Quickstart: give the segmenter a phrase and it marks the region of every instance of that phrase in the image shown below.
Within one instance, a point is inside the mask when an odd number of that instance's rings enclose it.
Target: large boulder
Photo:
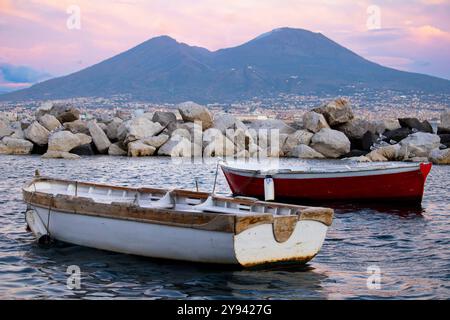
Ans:
[[[323,114],[327,122],[331,126],[337,126],[346,123],[354,118],[353,112],[350,104],[347,100],[340,98],[333,101],[327,103],[319,107],[311,110],[318,113]]]
[[[214,157],[233,156],[235,153],[235,146],[233,142],[228,138],[220,133],[220,135],[214,136],[209,144],[204,148],[203,152],[203,156],[206,157]]]
[[[14,138],[10,137],[4,137],[0,142],[0,154],[11,154],[15,155],[30,154],[33,148],[33,143],[23,139]]]
[[[432,163],[437,164],[450,164],[450,149],[438,150],[440,149],[435,149],[430,152],[429,159]]]
[[[86,121],[80,120],[74,120],[76,121],[68,122],[64,123],[63,125],[65,129],[75,134],[78,133],[90,134],[89,133],[88,124]]]
[[[390,161],[405,160],[405,154],[401,148],[400,144],[396,144],[394,145],[384,146],[376,149],[367,154],[366,157],[375,162],[380,161]]]
[[[329,128],[329,126],[325,118],[322,114],[312,111],[308,111],[310,112],[306,112],[303,116],[303,127],[308,130],[314,133],[316,133],[322,129],[323,128]]]
[[[226,130],[229,129],[238,130],[236,129],[241,129],[245,131],[247,128],[245,124],[239,120],[234,116],[230,114],[216,114],[214,117],[213,127],[219,130],[224,134],[225,134]]]
[[[53,133],[49,136],[48,145],[48,151],[59,151],[68,152],[74,148],[79,146],[82,144],[79,138],[74,134],[69,131],[60,131]]]
[[[95,155],[95,149],[92,144],[93,143],[89,143],[87,144],[83,144],[74,148],[70,150],[70,153],[73,154],[83,156],[91,156]]]
[[[191,157],[193,154],[192,149],[196,150],[200,149],[201,151],[201,146],[197,146],[197,148],[192,148],[191,142],[187,139],[179,135],[171,137],[165,144],[160,147],[158,151],[158,155],[162,156],[181,157]],[[195,153],[194,156],[198,156]]]
[[[254,131],[265,130],[269,131],[274,130],[278,130],[279,134],[290,134],[295,132],[296,130],[293,128],[289,126],[281,120],[275,119],[268,119],[266,120],[256,120],[251,122],[248,126],[251,129],[256,130]]]
[[[97,149],[99,153],[107,153],[108,149],[111,144],[106,134],[95,121],[89,121],[88,126],[89,132]]]
[[[370,151],[372,146],[377,142],[379,137],[374,133],[370,132],[372,131],[367,131],[363,136],[361,140],[361,149],[366,151]]]
[[[324,155],[323,155],[312,148],[306,145],[302,144],[296,146],[290,151],[289,156],[304,159],[320,159],[325,158]]]
[[[38,120],[41,125],[45,127],[48,131],[52,131],[62,126],[59,120],[54,116],[50,114],[46,114],[41,117]]]
[[[440,122],[438,126],[438,132],[439,134],[443,134],[447,133],[450,134],[450,109],[441,113],[440,118]]]
[[[4,138],[3,137],[12,135],[14,132],[14,131],[11,127],[9,122],[4,120],[0,120],[0,139]]]
[[[178,105],[178,109],[184,122],[193,122],[197,121],[201,122],[203,130],[210,128],[213,124],[213,120],[211,114],[207,108],[201,105],[197,104],[193,102],[185,102]]]
[[[80,145],[91,144],[93,141],[92,137],[83,133],[78,133],[74,135],[80,140]]]
[[[172,137],[179,136],[183,137],[190,141],[191,140],[191,136],[190,132],[186,129],[182,128],[177,128],[179,129],[174,130],[171,134]]]
[[[351,144],[349,139],[342,132],[335,130],[327,128],[323,128],[311,138],[311,147],[318,152],[329,158],[337,158],[348,153],[350,149]]]
[[[252,137],[247,130],[242,128],[235,129],[228,128],[225,132],[225,136],[233,142],[233,143],[236,147],[238,151],[247,150],[248,150],[249,146],[253,141]],[[278,147],[281,148],[281,146]]]
[[[112,141],[117,140],[118,138],[118,129],[123,122],[123,120],[117,117],[115,117],[107,124],[105,132],[106,132],[108,138]]]
[[[40,145],[44,145],[48,144],[48,141],[50,132],[44,127],[36,121],[34,121],[24,132],[26,138],[36,144]]]
[[[177,120],[176,115],[172,112],[156,111],[153,115],[151,120],[160,124],[170,132],[174,131],[177,127]]]
[[[308,146],[309,145],[314,134],[308,131],[304,130],[297,130],[297,131],[287,136],[287,138],[281,148],[282,151],[285,156],[293,157],[297,157],[292,152],[296,153],[298,152],[293,150],[299,145],[304,145]]]
[[[368,120],[356,118],[351,120],[344,124],[336,128],[338,130],[342,132],[350,139],[362,139],[362,138],[367,131],[369,131],[369,126],[370,124]]]
[[[54,104],[50,110],[50,114],[56,117],[60,123],[71,122],[72,122],[79,119],[80,115],[80,111],[76,108],[68,104],[67,104],[61,103],[63,104]]]
[[[440,137],[434,134],[421,132],[417,132],[408,136],[408,137],[399,142],[402,149],[402,152],[404,152],[408,158],[417,157],[428,157],[429,153],[434,149],[439,148],[440,144]]]
[[[414,132],[411,129],[407,128],[399,128],[397,129],[386,131],[382,134],[386,138],[382,139],[387,142],[390,142],[391,140],[397,142],[399,142],[407,137]]]
[[[392,119],[394,120],[383,120],[383,125],[385,129],[386,130],[387,130],[391,131],[402,128],[398,120],[396,119]]]
[[[44,154],[43,153],[42,158],[47,159],[57,158],[60,159],[66,159],[73,160],[80,159],[80,156],[68,152],[62,151],[50,151],[52,150],[48,151]]]
[[[16,122],[11,124],[11,127],[14,131],[12,135],[10,135],[10,137],[20,139],[25,139],[25,134],[21,126],[21,124],[20,122]]]
[[[51,110],[53,106],[53,103],[50,101],[44,101],[46,102],[42,102],[35,112],[35,117],[38,119],[44,115],[50,113]]]
[[[152,146],[146,144],[139,140],[131,142],[128,145],[128,156],[135,157],[139,157],[150,156],[154,154],[156,150],[156,148]]]
[[[160,134],[157,136],[155,136],[142,139],[141,141],[146,144],[155,148],[159,148],[169,140],[169,136],[165,134]]]
[[[160,123],[154,122],[145,117],[138,117],[124,122],[120,125],[117,132],[117,136],[120,141],[124,141],[125,144],[138,140],[141,140],[150,137],[154,136],[160,133],[164,128]]]
[[[445,145],[448,149],[450,146],[450,133],[448,134],[439,134],[441,144]]]
[[[177,130],[179,129],[183,129],[188,131],[189,133],[189,140],[192,142],[201,143],[202,135],[202,126],[198,123],[191,122],[187,122],[179,125]]]
[[[117,142],[111,144],[108,150],[108,155],[113,156],[125,156],[127,155],[127,151],[125,151],[126,147],[121,142]]]
[[[433,131],[432,127],[429,122],[425,120],[426,121],[421,122],[416,118],[399,118],[398,120],[402,128],[408,128],[412,130],[422,132],[433,133]]]

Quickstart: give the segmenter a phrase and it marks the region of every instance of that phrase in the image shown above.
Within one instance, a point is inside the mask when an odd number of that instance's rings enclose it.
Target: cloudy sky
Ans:
[[[211,50],[238,45],[265,32],[284,26],[306,29],[319,32],[368,59],[398,69],[428,74],[450,79],[450,0],[374,0],[370,1],[328,0],[129,0],[0,0],[0,90],[23,87],[49,77],[67,74],[94,64],[158,35],[169,35],[181,42],[204,47]]]

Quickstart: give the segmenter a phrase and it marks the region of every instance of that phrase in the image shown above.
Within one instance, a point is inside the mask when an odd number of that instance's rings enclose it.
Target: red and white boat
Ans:
[[[262,198],[295,201],[300,200],[321,201],[325,200],[338,201],[356,200],[371,201],[398,201],[412,203],[420,203],[423,196],[425,181],[432,167],[432,163],[378,163],[347,165],[331,165],[326,167],[317,165],[286,169],[261,169],[261,165],[256,167],[248,163],[230,165],[222,162],[221,167],[228,183],[234,195]],[[269,198],[266,194],[272,194]]]

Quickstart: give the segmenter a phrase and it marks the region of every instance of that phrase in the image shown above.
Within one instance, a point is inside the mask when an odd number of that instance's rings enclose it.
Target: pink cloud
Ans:
[[[450,52],[448,15],[450,7],[447,1],[431,0],[418,0],[405,3],[389,1],[380,1],[382,31],[378,32],[369,32],[366,27],[367,7],[373,3],[367,0],[356,1],[346,0],[337,1],[325,0],[284,0],[282,4],[277,0],[230,0],[226,1],[212,0],[185,1],[179,0],[168,1],[158,0],[147,1],[141,0],[33,0],[21,2],[3,0],[0,5],[0,19],[3,23],[0,29],[0,47],[2,59],[10,63],[23,64],[47,70],[54,74],[65,74],[98,62],[114,55],[157,35],[166,34],[188,44],[202,46],[212,50],[238,45],[272,29],[283,26],[297,27],[321,32],[352,50],[376,61],[406,70],[426,72],[450,78],[450,64],[442,56]],[[66,28],[67,7],[74,4],[81,8],[81,30],[70,30]]]

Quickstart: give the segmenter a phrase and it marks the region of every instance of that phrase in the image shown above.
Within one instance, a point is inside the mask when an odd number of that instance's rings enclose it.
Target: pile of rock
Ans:
[[[443,113],[437,134],[433,134],[433,129],[429,122],[412,118],[384,121],[370,121],[355,117],[349,102],[344,99],[337,99],[305,113],[301,124],[289,125],[277,119],[261,120],[244,123],[230,114],[216,114],[214,117],[206,107],[190,102],[186,102],[178,105],[178,111],[182,120],[178,120],[175,113],[158,111],[153,114],[145,113],[135,118],[127,119],[119,116],[105,119],[87,120],[80,119],[80,111],[70,105],[60,104],[46,104],[38,109],[33,120],[12,121],[0,113],[0,154],[24,154],[37,153],[46,158],[58,158],[75,159],[85,155],[106,154],[113,156],[123,156],[138,157],[155,155],[181,157],[233,157],[237,158],[252,157],[292,157],[308,159],[339,158],[347,158],[359,161],[423,161],[430,160],[441,164],[450,163],[450,111]]]

